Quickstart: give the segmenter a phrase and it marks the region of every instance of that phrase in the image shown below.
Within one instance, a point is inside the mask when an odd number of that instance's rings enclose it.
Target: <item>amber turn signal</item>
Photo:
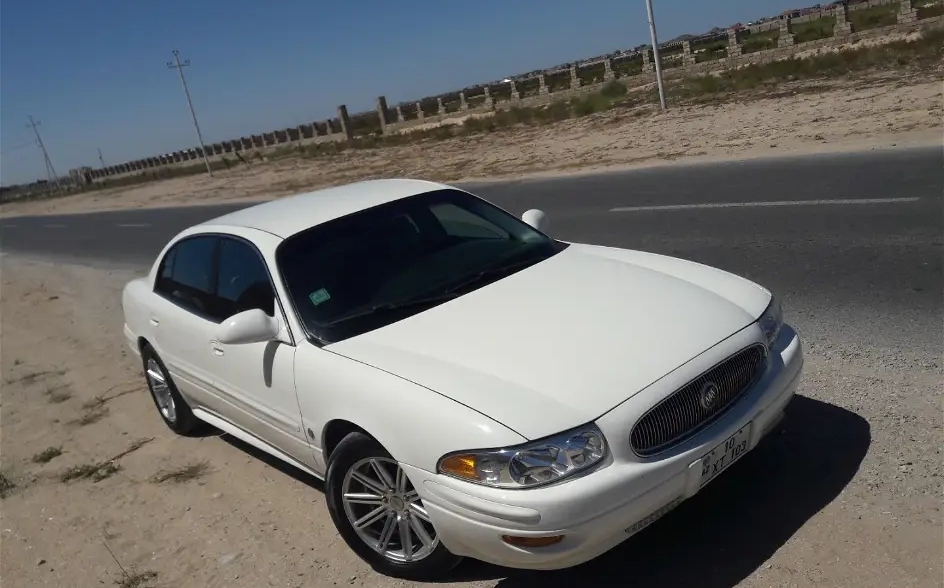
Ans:
[[[473,480],[478,480],[475,456],[469,455],[454,455],[443,460],[440,464],[440,470],[446,473],[462,478]]]
[[[564,535],[541,537],[523,537],[504,535],[502,537],[503,541],[510,545],[518,547],[533,548],[547,547],[559,543],[564,539]]]

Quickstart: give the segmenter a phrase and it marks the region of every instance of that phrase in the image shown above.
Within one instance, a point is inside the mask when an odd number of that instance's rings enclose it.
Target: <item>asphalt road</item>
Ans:
[[[927,352],[939,351],[944,275],[942,264],[944,174],[940,149],[919,149],[671,167],[574,177],[465,186],[516,214],[535,206],[548,212],[552,234],[562,239],[654,251],[710,264],[752,278],[783,295],[788,312],[792,307],[822,328],[835,321],[834,333],[855,335],[861,341],[880,337],[882,347],[922,347]],[[181,228],[247,205],[243,204],[37,217],[19,217],[0,222],[2,250],[93,263],[104,262],[145,267],[168,239]]]
[[[944,316],[944,170],[940,149],[770,160],[721,165],[677,166],[624,173],[468,187],[516,214],[535,206],[549,212],[551,233],[560,239],[647,250],[707,263],[754,279],[782,296],[787,319],[801,334],[807,360],[801,393],[791,406],[785,428],[765,450],[752,452],[726,475],[640,536],[583,567],[550,574],[526,574],[469,563],[454,580],[478,587],[527,588],[582,585],[609,586],[650,586],[758,587],[775,585],[890,586],[939,586],[941,543],[940,375],[943,352],[941,327]],[[128,265],[144,270],[168,238],[181,228],[237,208],[217,206],[0,220],[1,251],[77,261],[97,266]],[[305,541],[330,544],[333,528],[320,511],[301,523],[278,518],[278,508],[259,515],[292,531],[294,522],[304,527]],[[309,565],[310,556],[286,557],[280,541],[263,546],[257,561],[277,561],[280,574]],[[236,443],[239,447],[287,474],[278,486],[289,488],[291,469]],[[267,474],[264,488],[250,475],[245,497],[273,491]],[[238,523],[217,534],[220,545],[239,540]],[[359,581],[390,587],[393,582],[374,576]],[[187,499],[196,512],[205,507],[195,493]],[[625,292],[627,305],[633,303],[633,291]]]

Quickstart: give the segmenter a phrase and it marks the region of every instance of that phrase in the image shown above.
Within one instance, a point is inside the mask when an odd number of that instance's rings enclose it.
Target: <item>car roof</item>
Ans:
[[[261,230],[285,238],[317,225],[376,206],[404,198],[436,190],[453,188],[447,185],[423,180],[405,179],[382,179],[361,181],[280,198],[223,215],[199,224],[210,226],[235,226]]]

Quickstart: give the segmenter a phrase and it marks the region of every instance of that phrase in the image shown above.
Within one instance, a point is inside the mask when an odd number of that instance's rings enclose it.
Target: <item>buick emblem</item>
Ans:
[[[720,397],[720,391],[716,383],[712,382],[708,382],[704,384],[699,393],[699,402],[702,408],[706,410],[710,410],[714,408]]]

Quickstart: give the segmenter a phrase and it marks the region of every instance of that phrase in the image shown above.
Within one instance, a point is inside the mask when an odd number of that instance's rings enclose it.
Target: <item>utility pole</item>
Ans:
[[[168,68],[177,69],[186,97],[198,138],[208,175],[212,176],[210,164],[206,154],[206,150],[195,112],[193,106],[182,68],[190,65],[189,59],[181,63],[179,56],[179,51],[175,49],[172,53],[174,57],[174,62],[167,62]]]
[[[103,158],[102,153],[100,148],[97,148],[98,156],[99,159],[101,164],[101,168],[104,169],[106,166]]]
[[[34,121],[32,114],[28,115],[29,121],[28,127],[32,129],[35,135],[37,142],[40,147],[43,154],[48,178],[50,183],[58,188],[60,187],[59,180],[47,151],[37,128],[41,121]]]
[[[664,112],[667,108],[665,94],[663,77],[655,22],[652,4],[652,0],[646,0],[648,16],[648,20],[653,50],[653,57],[655,68],[660,99],[661,108]]]

